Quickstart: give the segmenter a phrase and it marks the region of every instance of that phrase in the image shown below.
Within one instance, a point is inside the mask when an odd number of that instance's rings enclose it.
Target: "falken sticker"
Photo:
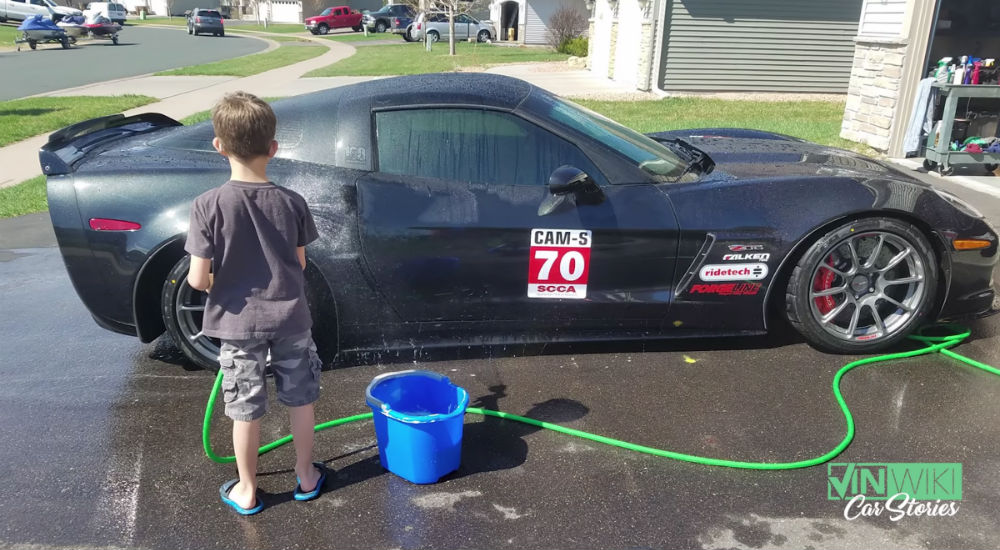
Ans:
[[[766,264],[762,263],[744,263],[742,264],[712,264],[704,266],[700,269],[699,274],[700,279],[707,282],[722,281],[741,281],[760,280],[765,278],[768,274],[768,268]]]
[[[767,262],[770,257],[770,253],[764,253],[759,252],[755,253],[732,253],[723,255],[722,260],[725,261],[752,261]]]
[[[591,231],[586,230],[531,229],[527,297],[532,298],[542,298],[585,299],[587,294],[587,286],[592,238]]]

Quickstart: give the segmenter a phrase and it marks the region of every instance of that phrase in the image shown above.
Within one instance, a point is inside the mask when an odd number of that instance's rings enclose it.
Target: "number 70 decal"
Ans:
[[[592,236],[590,230],[533,229],[531,233],[531,244],[529,254],[528,288],[527,293],[528,298],[559,298],[582,299],[586,298]]]

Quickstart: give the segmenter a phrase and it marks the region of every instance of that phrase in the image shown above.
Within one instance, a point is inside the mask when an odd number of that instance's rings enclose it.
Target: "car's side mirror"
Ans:
[[[563,165],[556,169],[550,176],[548,186],[551,195],[562,195],[573,194],[582,204],[598,204],[604,200],[604,195],[597,183],[585,172],[571,165]]]

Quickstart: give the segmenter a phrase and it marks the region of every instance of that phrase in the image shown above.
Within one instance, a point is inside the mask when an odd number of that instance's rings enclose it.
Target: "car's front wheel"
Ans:
[[[489,31],[485,30],[481,30],[478,34],[477,37],[477,41],[481,43],[486,42],[488,42],[491,38]]]
[[[172,269],[165,280],[161,294],[161,308],[162,316],[167,332],[187,358],[200,367],[211,370],[218,370],[219,340],[204,335],[201,327],[208,293],[194,289],[186,282],[190,264],[190,256],[185,256]]]
[[[893,345],[910,333],[928,316],[933,306],[938,276],[935,253],[924,234],[913,225],[893,218],[868,218],[843,224],[831,230],[811,245],[799,261],[789,279],[786,296],[786,311],[789,322],[816,348],[835,353],[870,353]]]
[[[429,40],[433,43],[437,43],[440,39],[440,34],[436,31],[428,31],[427,35]]]
[[[324,23],[325,24],[320,24],[318,27],[319,34],[324,35],[328,34],[329,30],[329,26],[328,25]]]

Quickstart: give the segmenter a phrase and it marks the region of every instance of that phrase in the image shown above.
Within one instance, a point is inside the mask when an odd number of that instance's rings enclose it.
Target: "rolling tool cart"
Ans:
[[[928,134],[924,154],[924,167],[929,171],[937,169],[942,176],[954,174],[954,164],[981,164],[992,173],[1000,164],[1000,153],[957,151],[950,150],[950,146],[959,99],[964,98],[983,98],[1000,99],[1000,85],[960,85],[933,83],[934,87],[945,101],[939,129]]]

